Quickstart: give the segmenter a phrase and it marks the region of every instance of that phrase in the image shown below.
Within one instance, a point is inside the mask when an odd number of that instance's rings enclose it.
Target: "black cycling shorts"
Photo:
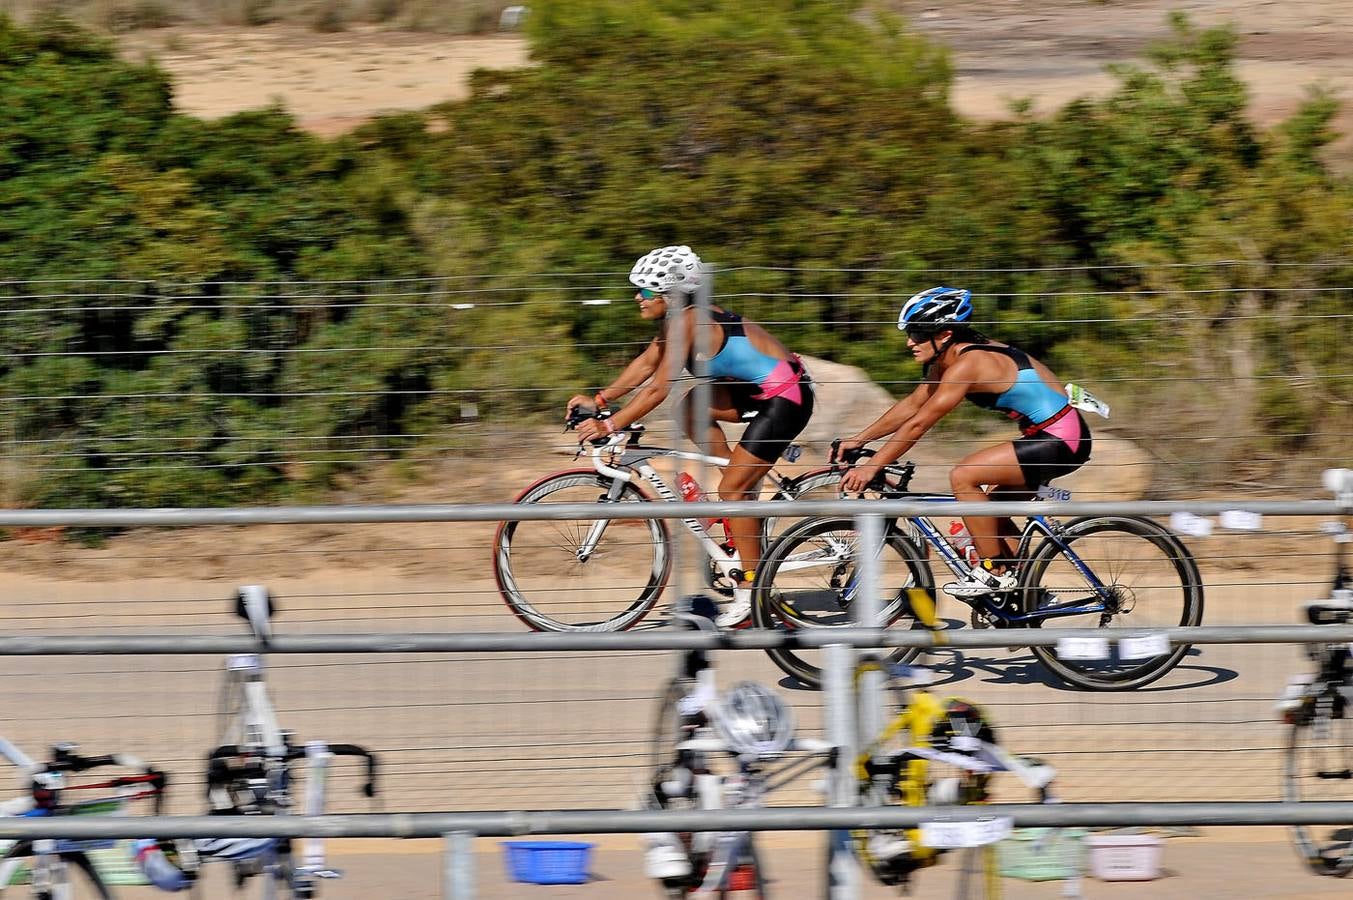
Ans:
[[[727,389],[733,405],[742,416],[756,411],[737,444],[764,462],[774,462],[807,425],[814,409],[814,393],[811,379],[806,372],[801,372],[799,381],[803,403],[795,402],[782,396],[761,400],[754,397],[762,391],[759,385],[743,382],[720,384]]]
[[[1072,409],[1072,413],[1079,419],[1081,434],[1074,451],[1064,438],[1043,432],[1024,436],[1013,442],[1015,453],[1028,488],[1035,490],[1055,479],[1069,474],[1080,468],[1090,458],[1092,439],[1090,431],[1079,411]]]

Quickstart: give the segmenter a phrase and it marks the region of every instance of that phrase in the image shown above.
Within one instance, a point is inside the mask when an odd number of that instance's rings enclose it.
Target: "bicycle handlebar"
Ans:
[[[29,768],[30,790],[37,808],[51,810],[60,807],[60,792],[67,790],[93,790],[138,787],[144,790],[142,796],[154,796],[156,814],[162,810],[165,790],[168,781],[166,773],[147,764],[137,756],[119,753],[91,756],[79,755],[71,744],[53,745],[51,759]],[[42,776],[84,773],[94,768],[115,767],[138,770],[140,774],[117,776],[94,783],[55,786]]]
[[[565,421],[566,431],[574,430],[583,422],[589,419],[603,420],[608,419],[613,415],[613,411],[608,409],[603,410],[589,411],[580,406],[574,406],[570,408]],[[592,446],[601,447],[614,440],[616,435],[637,435],[645,432],[645,427],[639,423],[633,423],[616,430],[611,434],[589,441]]]
[[[867,488],[882,493],[891,491],[904,492],[908,489],[915,470],[915,464],[906,460],[901,465],[891,464],[883,466]],[[837,438],[832,441],[829,456],[829,464],[833,471],[842,471],[876,455],[876,451],[866,447],[853,448],[845,451],[840,450],[841,439]],[[888,482],[889,477],[896,479],[896,484]]]
[[[334,756],[360,757],[366,759],[366,780],[361,789],[362,794],[368,798],[376,796],[375,786],[377,765],[377,758],[375,754],[358,745],[352,744],[326,744],[325,749]],[[265,756],[254,747],[235,745],[222,745],[214,749],[208,756],[208,762],[236,757]],[[284,761],[289,762],[306,757],[308,749],[304,746],[287,746],[285,752],[278,757]]]

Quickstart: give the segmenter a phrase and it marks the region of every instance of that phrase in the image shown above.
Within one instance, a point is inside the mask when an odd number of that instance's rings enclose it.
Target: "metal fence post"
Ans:
[[[837,749],[836,766],[827,779],[830,786],[829,805],[835,807],[850,807],[855,805],[853,764],[858,750],[855,716],[855,703],[851,681],[854,667],[855,648],[842,644],[829,644],[824,649],[824,685],[827,738]],[[858,860],[854,855],[849,830],[837,829],[828,833],[829,845],[825,875],[825,900],[856,900],[860,894],[862,875]]]
[[[475,896],[475,870],[473,852],[474,833],[467,831],[452,831],[444,833],[444,875],[443,879],[444,895],[449,900],[472,900]]]

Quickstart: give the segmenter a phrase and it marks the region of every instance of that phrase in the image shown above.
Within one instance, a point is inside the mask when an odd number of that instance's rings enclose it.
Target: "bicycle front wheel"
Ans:
[[[634,626],[653,608],[665,585],[670,571],[670,536],[664,521],[620,518],[601,520],[575,519],[501,522],[495,537],[494,570],[501,596],[515,615],[526,625],[536,631],[620,631]],[[647,502],[651,499],[632,483],[623,485],[617,501],[610,498],[613,480],[588,469],[557,474],[534,485],[518,498],[518,503],[580,503],[613,502],[623,504]]]
[[[1083,612],[1048,617],[1057,627],[1118,629],[1135,632],[1201,624],[1203,612],[1203,586],[1194,558],[1170,531],[1150,520],[1130,517],[1107,516],[1073,520],[1059,532],[1066,551],[1052,537],[1044,541],[1026,563],[1020,589],[1026,609],[1054,610],[1062,606],[1068,614],[1086,606]],[[1108,658],[1096,660],[1069,659],[1059,656],[1055,647],[1033,647],[1033,654],[1056,675],[1073,686],[1091,690],[1130,690],[1149,684],[1170,671],[1189,650],[1189,645],[1176,645],[1165,653],[1142,659],[1125,657],[1119,641],[1109,640]]]
[[[1353,801],[1353,722],[1336,691],[1332,689],[1322,702],[1310,697],[1292,727],[1285,757],[1283,799],[1289,803],[1312,800]],[[1293,842],[1304,861],[1316,874],[1344,877],[1353,872],[1353,825],[1329,830],[1295,825],[1291,830]]]
[[[828,517],[803,521],[789,529],[770,549],[758,567],[752,616],[756,627],[790,630],[854,625],[852,607],[861,588],[858,579],[859,538],[853,519]],[[906,593],[909,588],[919,588],[933,595],[933,576],[913,543],[896,528],[889,528],[885,537],[886,550],[879,557],[881,621],[889,628],[923,628],[912,613]],[[821,686],[821,651],[775,648],[766,652],[783,671],[811,687]],[[918,655],[920,648],[898,648],[888,658],[894,662],[904,662]]]

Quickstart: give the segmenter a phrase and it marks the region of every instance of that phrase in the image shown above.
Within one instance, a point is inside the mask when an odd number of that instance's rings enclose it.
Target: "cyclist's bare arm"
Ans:
[[[869,442],[892,434],[912,419],[932,396],[937,386],[935,382],[925,382],[918,386],[915,390],[892,406],[874,422],[853,437],[842,442],[842,449],[852,449],[863,446]]]
[[[610,402],[620,399],[639,387],[654,374],[662,357],[662,352],[656,337],[610,384],[603,388],[595,396],[576,395],[568,401],[569,410],[577,406],[592,407],[598,398]]]
[[[678,334],[677,339],[673,340],[666,337],[669,328],[656,338],[640,359],[644,359],[651,351],[653,355],[648,380],[625,406],[611,418],[612,428],[621,428],[636,422],[658,407],[667,397],[671,389],[671,367],[668,361],[673,357],[685,361],[689,356],[696,320],[694,309],[687,309],[680,314],[686,318],[683,327],[675,329]]]
[[[928,397],[917,411],[903,422],[890,439],[880,448],[869,462],[877,466],[882,466],[893,462],[909,451],[930,428],[951,411],[966,397],[971,383],[965,375],[959,374],[955,377],[958,366],[954,366],[934,387]]]

